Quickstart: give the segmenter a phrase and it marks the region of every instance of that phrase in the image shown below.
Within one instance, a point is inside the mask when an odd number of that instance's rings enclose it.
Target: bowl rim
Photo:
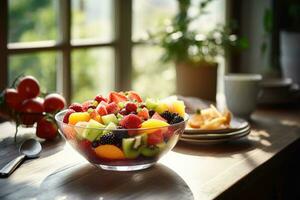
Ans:
[[[182,124],[186,124],[189,118],[189,115],[186,113],[185,112],[184,121],[174,124],[169,124],[168,126],[164,126],[152,128],[140,128],[124,129],[126,128],[118,129],[106,129],[106,127],[102,128],[88,128],[81,126],[64,123],[63,121],[59,119],[60,115],[61,115],[68,111],[68,109],[63,109],[65,110],[62,110],[56,114],[55,113],[55,118],[56,122],[65,126],[74,127],[72,128],[90,129],[97,130],[118,131],[143,131],[152,130],[156,130],[164,128],[175,127]]]

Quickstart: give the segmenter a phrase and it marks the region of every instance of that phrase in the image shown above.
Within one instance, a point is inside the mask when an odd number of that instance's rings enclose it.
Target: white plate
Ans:
[[[182,141],[193,144],[217,144],[226,142],[239,139],[246,136],[251,132],[250,129],[249,130],[233,137],[224,138],[218,139],[189,139],[181,137],[179,140]]]
[[[217,139],[234,137],[250,130],[251,129],[250,126],[247,126],[246,128],[239,130],[226,133],[207,133],[191,134],[187,134],[183,133],[182,136],[183,138],[192,139]]]
[[[206,130],[190,128],[186,128],[185,130],[185,134],[200,134],[217,133],[227,133],[240,130],[245,128],[249,126],[249,123],[245,120],[241,118],[235,117],[234,117],[231,119],[230,128],[214,130]]]

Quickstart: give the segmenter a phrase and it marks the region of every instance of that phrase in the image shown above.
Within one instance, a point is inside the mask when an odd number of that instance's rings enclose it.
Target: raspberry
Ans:
[[[180,116],[179,115],[175,116],[171,121],[170,124],[174,124],[179,123],[185,120]]]
[[[68,123],[69,121],[69,117],[72,113],[76,112],[72,109],[68,109],[68,110],[64,116],[63,121],[64,123]]]
[[[172,113],[168,111],[166,111],[162,113],[161,116],[165,119],[166,119],[169,124],[171,123],[171,121],[178,115],[176,113]]]
[[[126,116],[118,123],[123,127],[128,129],[135,128],[139,128],[141,126],[142,120],[137,115],[133,114],[130,114]]]
[[[135,112],[136,112],[137,108],[137,105],[135,103],[129,102],[128,102],[125,107],[125,108],[128,113]]]
[[[84,111],[82,105],[79,103],[72,103],[69,107],[69,109],[72,109],[77,112],[83,112]]]

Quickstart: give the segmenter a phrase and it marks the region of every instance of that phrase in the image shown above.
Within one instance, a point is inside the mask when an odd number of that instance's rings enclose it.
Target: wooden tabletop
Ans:
[[[173,150],[160,160],[158,164],[148,169],[135,172],[110,172],[99,169],[89,164],[67,144],[62,140],[50,142],[42,142],[43,150],[40,158],[33,160],[28,160],[9,177],[0,179],[0,199],[105,199],[212,199],[224,197],[230,199],[228,196],[237,194],[236,190],[243,191],[242,186],[250,182],[252,176],[259,173],[259,169],[269,165],[275,165],[276,158],[282,157],[281,153],[294,145],[299,145],[300,131],[300,110],[278,110],[270,109],[257,111],[252,117],[252,130],[250,135],[246,138],[219,145],[207,146],[192,145],[179,142]],[[17,148],[13,143],[13,135],[14,127],[11,122],[0,123],[0,167],[4,166],[8,161],[17,155]],[[22,141],[25,137],[32,137],[33,129],[27,129],[19,136],[18,141]]]

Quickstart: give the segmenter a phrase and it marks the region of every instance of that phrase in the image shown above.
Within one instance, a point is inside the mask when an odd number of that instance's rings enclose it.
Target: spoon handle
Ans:
[[[13,160],[11,161],[3,167],[0,171],[0,176],[3,177],[8,177],[20,164],[25,158],[27,156],[23,155],[21,155],[19,156]]]

